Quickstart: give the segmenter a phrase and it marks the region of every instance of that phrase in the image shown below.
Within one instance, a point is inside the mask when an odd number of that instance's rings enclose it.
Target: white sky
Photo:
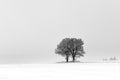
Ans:
[[[32,62],[47,61],[45,62],[61,57],[54,54],[54,51],[57,45],[63,38],[68,37],[82,38],[84,40],[85,46],[86,55],[85,55],[84,59],[96,59],[100,58],[101,59],[103,58],[115,56],[120,57],[120,35],[119,37],[120,31],[120,1],[118,0],[0,0],[0,58],[1,62],[12,62],[16,61],[17,62],[34,61]]]

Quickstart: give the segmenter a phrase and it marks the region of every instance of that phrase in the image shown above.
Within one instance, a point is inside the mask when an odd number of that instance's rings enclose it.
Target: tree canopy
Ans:
[[[70,56],[71,57],[73,58],[73,63],[75,61],[76,57],[79,57],[84,56],[84,52],[85,54],[83,46],[84,44],[82,40],[83,39],[70,38],[66,38],[62,40],[59,44],[58,46],[57,44],[57,50],[56,48],[55,53],[63,56],[66,57],[66,62],[68,62]]]

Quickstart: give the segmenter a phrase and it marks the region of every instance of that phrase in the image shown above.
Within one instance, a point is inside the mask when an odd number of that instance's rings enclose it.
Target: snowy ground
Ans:
[[[0,80],[120,80],[120,63],[58,63],[54,64],[1,64],[0,67]]]

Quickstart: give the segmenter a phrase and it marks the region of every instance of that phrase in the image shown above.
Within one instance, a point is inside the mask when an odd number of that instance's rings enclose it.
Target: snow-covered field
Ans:
[[[58,63],[54,64],[1,64],[0,67],[0,80],[120,80],[120,63]]]

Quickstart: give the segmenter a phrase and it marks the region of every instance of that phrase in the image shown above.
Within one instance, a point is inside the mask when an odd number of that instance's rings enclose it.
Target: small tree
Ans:
[[[67,47],[68,47],[68,43],[70,39],[68,38],[66,38],[62,40],[58,46],[57,44],[57,49],[55,51],[56,54],[59,54],[63,56],[63,57],[67,57],[65,58],[67,63],[69,60],[69,56],[71,55],[70,52]]]
[[[72,59],[73,57],[73,63],[75,61],[76,57],[80,57],[84,55],[82,54],[86,53],[84,51],[83,44],[84,44],[82,40],[81,39],[71,38],[69,42],[68,48],[71,53]]]
[[[73,63],[75,61],[76,57],[80,57],[83,56],[84,52],[85,53],[83,48],[83,44],[84,44],[82,40],[81,39],[71,38],[67,38],[63,39],[57,47],[56,52],[56,54],[59,54],[66,57],[66,62],[68,62],[70,55],[73,59]]]

